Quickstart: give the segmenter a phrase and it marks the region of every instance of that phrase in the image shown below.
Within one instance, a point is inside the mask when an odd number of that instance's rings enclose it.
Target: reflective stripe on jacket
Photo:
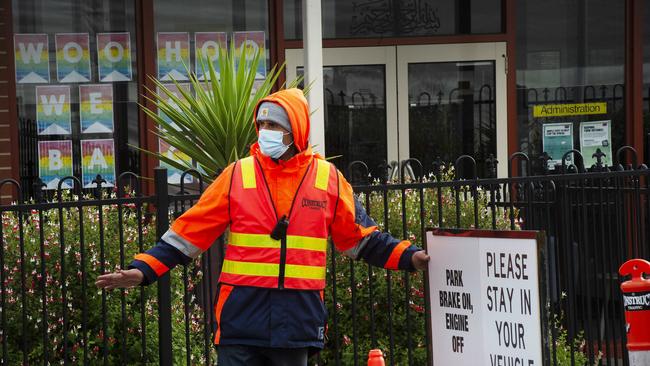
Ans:
[[[280,220],[271,197],[261,168],[254,157],[248,157],[239,161],[234,168],[230,191],[230,209],[231,223],[227,249],[219,282],[233,285],[308,290],[322,290],[325,286],[327,240],[338,200],[338,176],[334,167],[329,163],[321,159],[313,159],[303,176],[294,197],[288,216],[288,225],[285,236],[280,240],[274,240],[270,235]]]
[[[256,287],[260,283],[248,283],[255,286],[228,284],[233,279],[220,283],[215,309],[216,328],[215,343],[287,348],[300,347],[323,347],[326,313],[322,292],[315,289],[323,287],[323,240],[329,234],[335,248],[352,259],[362,259],[376,267],[413,270],[411,258],[418,248],[377,230],[376,225],[354,197],[352,188],[340,172],[331,165],[327,179],[323,178],[326,170],[318,170],[325,162],[313,153],[309,145],[309,108],[301,90],[289,88],[262,99],[282,105],[289,115],[295,146],[300,152],[287,161],[274,160],[262,154],[256,142],[251,148],[251,155],[256,162],[255,186],[267,186],[268,194],[256,204],[266,211],[251,220],[252,210],[233,212],[233,205],[237,204],[231,194],[231,185],[237,177],[234,164],[229,165],[206,190],[197,203],[178,218],[155,246],[136,258],[129,266],[143,271],[145,278],[143,285],[152,283],[178,264],[187,264],[211,247],[229,226],[234,234],[230,238],[231,245],[226,255],[228,260],[278,264],[270,270],[272,287]],[[305,265],[315,269],[296,271],[293,288],[315,288],[311,290],[290,289],[288,280],[293,273],[291,267],[285,267],[285,288],[279,289],[280,270],[277,243],[269,240],[268,235],[281,215],[287,215],[290,219],[285,262],[289,265]],[[309,191],[305,193],[298,193],[301,179],[309,169],[313,169]],[[307,249],[312,251],[308,257],[293,256],[290,252]],[[327,181],[327,195],[314,186]],[[227,264],[226,273],[231,273],[249,269],[231,268]],[[235,246],[246,251],[236,258]],[[300,206],[295,213],[290,214],[292,203]],[[322,204],[321,197],[326,195],[328,203]],[[246,195],[255,190],[242,188]],[[305,198],[304,205],[301,198],[295,198],[297,194]],[[318,276],[317,280],[305,278],[309,276]],[[330,195],[336,191],[336,200]],[[269,201],[275,210],[269,209]],[[320,216],[324,221],[316,222]]]

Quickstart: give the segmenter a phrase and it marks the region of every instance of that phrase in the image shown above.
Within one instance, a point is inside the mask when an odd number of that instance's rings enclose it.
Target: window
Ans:
[[[613,155],[624,142],[625,131],[624,66],[624,2],[574,0],[570,1],[553,0],[545,2],[528,0],[517,3],[517,89],[520,150],[527,153],[533,162],[545,152],[551,156],[548,166],[552,168],[561,162],[565,153],[573,148],[581,150],[585,163],[572,160],[572,154],[566,155],[566,161],[589,168],[598,161],[594,155],[599,151],[607,155],[600,157],[603,163],[610,166],[613,162]]]
[[[203,69],[200,62],[201,57],[215,65],[215,71],[219,72],[217,48],[233,43],[237,49],[245,42],[258,48],[263,53],[258,70],[258,78],[264,78],[270,66],[268,31],[268,6],[266,0],[244,0],[240,1],[212,0],[191,0],[183,1],[161,0],[154,2],[154,12],[155,36],[157,47],[157,78],[161,81],[170,83],[166,86],[173,90],[172,78],[181,83],[181,87],[191,89],[185,66],[189,65],[201,80],[203,76]],[[182,160],[191,164],[187,155],[177,153],[174,149],[160,139],[158,148],[159,152],[173,159]],[[180,184],[181,171],[167,164],[161,163],[167,170],[169,184]],[[191,175],[186,175],[186,183],[192,180]]]
[[[386,174],[387,139],[386,90],[386,73],[384,65],[350,65],[346,66],[324,66],[323,74],[325,113],[325,151],[339,170],[347,173],[350,178],[353,172],[349,169],[351,163],[360,161],[366,164],[372,177],[379,178]],[[304,70],[301,66],[297,71],[297,75],[304,76]]]
[[[322,0],[322,13],[323,39],[344,38],[397,37],[467,34],[498,33],[502,32],[501,20],[502,2],[498,0],[380,0],[372,1],[364,0],[358,1]],[[286,39],[302,39],[302,0],[288,0],[283,2],[284,10],[284,31]]]
[[[39,1],[35,0],[13,0],[14,29],[14,48],[20,140],[20,173],[24,194],[31,197],[34,184],[39,176],[48,189],[56,189],[61,177],[73,175],[80,179],[85,187],[95,187],[92,182],[99,173],[110,185],[114,185],[116,174],[125,171],[139,171],[139,154],[127,145],[138,145],[138,121],[134,7],[132,1],[66,0]],[[66,180],[63,187],[72,185],[72,181]]]
[[[487,162],[491,156],[496,156],[496,123],[495,66],[493,61],[471,61],[463,62],[412,63],[408,65],[409,93],[409,157],[418,159],[422,163],[425,175],[432,172],[434,161],[439,157],[445,162],[452,162],[462,155],[467,154],[476,159],[478,176],[489,176]],[[456,172],[464,178],[474,178],[471,166],[466,164]]]

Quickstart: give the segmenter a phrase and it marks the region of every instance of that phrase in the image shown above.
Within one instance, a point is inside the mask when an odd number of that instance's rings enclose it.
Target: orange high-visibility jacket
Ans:
[[[219,282],[236,285],[307,290],[322,290],[325,286],[327,240],[338,200],[338,179],[335,168],[323,159],[314,159],[305,171],[291,205],[287,217],[278,217],[260,166],[254,157],[248,157],[239,161],[233,171],[230,192],[230,213],[231,221],[226,254]],[[275,228],[286,222],[285,232],[274,239],[271,235]]]
[[[150,283],[179,263],[187,263],[211,246],[226,228],[230,228],[215,312],[218,324],[215,342],[219,344],[242,344],[271,347],[322,347],[325,312],[321,290],[325,287],[326,239],[331,239],[337,249],[353,259],[363,259],[374,265],[386,268],[413,270],[411,258],[417,248],[379,231],[354,197],[351,186],[334,166],[313,153],[308,145],[309,127],[309,109],[301,91],[296,88],[282,91],[263,99],[282,105],[290,117],[295,146],[301,152],[287,161],[276,161],[262,154],[255,143],[251,148],[251,156],[228,166],[206,190],[196,204],[177,219],[155,247],[137,256],[131,267],[141,269],[145,275],[145,283]],[[286,215],[289,220],[285,240],[274,240],[269,236],[280,218]]]

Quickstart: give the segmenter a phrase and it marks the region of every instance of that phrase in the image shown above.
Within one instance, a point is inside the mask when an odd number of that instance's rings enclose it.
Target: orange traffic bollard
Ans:
[[[650,262],[642,259],[634,259],[626,262],[620,267],[619,272],[621,276],[631,276],[630,280],[622,283],[621,288],[623,295],[626,321],[627,339],[627,345],[630,365],[635,366],[650,365],[650,332],[647,331],[650,327],[650,278],[645,276],[650,276]]]
[[[368,366],[385,366],[385,362],[384,360],[382,351],[379,349],[371,349],[369,353],[368,362]]]

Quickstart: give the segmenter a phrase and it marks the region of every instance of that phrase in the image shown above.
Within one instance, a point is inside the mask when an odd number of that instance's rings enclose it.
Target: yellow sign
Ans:
[[[571,116],[584,115],[603,114],[607,113],[607,102],[599,102],[595,103],[588,103],[566,104],[556,104],[534,105],[533,117],[537,118],[540,117],[548,117]]]

